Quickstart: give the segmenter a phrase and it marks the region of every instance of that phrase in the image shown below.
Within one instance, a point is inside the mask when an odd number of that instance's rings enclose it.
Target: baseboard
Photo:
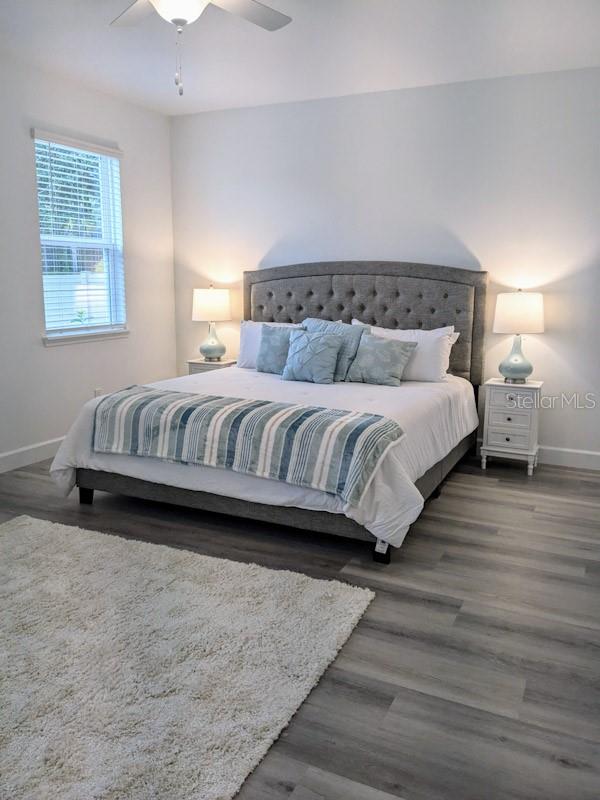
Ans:
[[[600,470],[600,452],[594,451],[546,446],[540,445],[539,454],[539,462],[551,465],[574,467],[581,469]]]
[[[14,450],[0,453],[0,473],[16,469],[53,457],[56,453],[64,437],[60,437],[55,439],[39,443]]]
[[[600,470],[600,452],[586,450],[567,448],[563,448],[540,445],[538,454],[539,462],[550,465],[571,467],[579,469]],[[482,437],[478,435],[477,442],[477,450],[478,454],[482,443]]]

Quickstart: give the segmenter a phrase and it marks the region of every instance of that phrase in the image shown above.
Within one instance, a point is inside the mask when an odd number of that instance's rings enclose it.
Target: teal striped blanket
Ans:
[[[179,463],[209,466],[281,481],[334,494],[353,506],[358,505],[382,458],[390,447],[403,436],[403,431],[395,421],[379,415],[278,402],[164,391],[142,386],[134,386],[104,397],[96,407],[93,437],[94,452],[151,457]]]

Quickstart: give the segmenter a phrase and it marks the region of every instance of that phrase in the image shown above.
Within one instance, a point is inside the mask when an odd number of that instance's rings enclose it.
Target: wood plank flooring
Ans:
[[[522,465],[492,462],[484,473],[475,461],[466,461],[451,474],[439,498],[431,501],[388,567],[373,564],[368,545],[98,493],[93,506],[79,506],[75,496],[65,500],[57,494],[47,474],[48,462],[0,475],[0,522],[21,513],[276,568],[290,568],[318,577],[333,577],[375,589],[377,596],[344,649],[238,795],[245,800],[600,800],[600,473],[541,466],[529,480]]]

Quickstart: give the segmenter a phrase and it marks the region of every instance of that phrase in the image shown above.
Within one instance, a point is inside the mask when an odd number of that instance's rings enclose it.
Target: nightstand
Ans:
[[[225,359],[218,361],[211,362],[201,358],[187,360],[188,366],[189,374],[195,374],[202,373],[233,366],[238,362],[234,359]]]
[[[485,470],[488,456],[502,457],[527,461],[527,474],[531,476],[538,460],[538,426],[542,381],[528,381],[523,384],[507,384],[503,379],[493,378],[485,383],[486,395],[483,440],[481,448],[481,467]]]

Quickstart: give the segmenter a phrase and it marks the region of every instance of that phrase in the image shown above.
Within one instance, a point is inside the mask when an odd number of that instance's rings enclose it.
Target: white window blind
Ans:
[[[120,163],[117,157],[101,151],[89,150],[34,133],[40,230],[41,258],[46,330],[48,335],[93,334],[125,329],[126,315],[120,183]]]

